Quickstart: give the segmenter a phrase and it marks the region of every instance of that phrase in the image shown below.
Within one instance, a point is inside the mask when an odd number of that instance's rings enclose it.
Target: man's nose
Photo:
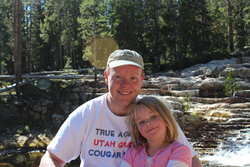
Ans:
[[[122,85],[128,85],[129,83],[127,79],[122,79],[121,84]]]

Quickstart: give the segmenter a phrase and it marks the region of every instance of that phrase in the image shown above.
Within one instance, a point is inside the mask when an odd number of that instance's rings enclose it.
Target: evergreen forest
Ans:
[[[216,59],[220,59],[234,55],[229,53],[243,53],[249,51],[250,41],[250,0],[0,0],[0,75],[14,74],[15,70],[22,74],[27,73],[41,71],[73,69],[90,68],[88,67],[104,68],[107,57],[110,53],[116,49],[130,49],[135,50],[143,56],[148,71],[155,72],[165,70],[177,70],[194,64],[207,62]]]

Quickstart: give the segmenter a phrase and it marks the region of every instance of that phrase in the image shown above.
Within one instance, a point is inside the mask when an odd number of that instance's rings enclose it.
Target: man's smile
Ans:
[[[121,95],[128,95],[132,93],[132,91],[128,92],[124,92],[118,91]]]

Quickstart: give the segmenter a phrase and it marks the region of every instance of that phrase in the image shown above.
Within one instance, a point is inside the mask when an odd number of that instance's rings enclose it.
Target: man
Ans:
[[[72,112],[63,124],[54,138],[48,146],[47,151],[41,160],[40,167],[44,167],[63,166],[80,155],[81,161],[81,167],[120,167],[121,159],[125,151],[131,144],[128,127],[126,121],[126,117],[131,105],[136,99],[141,89],[145,75],[143,71],[144,65],[141,55],[134,51],[128,50],[116,50],[109,56],[106,69],[104,73],[105,77],[105,81],[108,87],[108,93],[85,103]],[[179,131],[180,135],[179,140],[190,147],[194,156],[193,161],[193,166],[202,166],[199,160],[195,155],[195,153],[180,129]]]

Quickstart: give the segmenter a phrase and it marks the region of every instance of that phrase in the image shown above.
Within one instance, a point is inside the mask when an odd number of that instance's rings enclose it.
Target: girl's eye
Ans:
[[[145,124],[145,121],[141,121],[137,124],[141,126]]]
[[[154,120],[158,118],[158,116],[156,115],[154,115],[150,117],[152,118],[150,119]]]

